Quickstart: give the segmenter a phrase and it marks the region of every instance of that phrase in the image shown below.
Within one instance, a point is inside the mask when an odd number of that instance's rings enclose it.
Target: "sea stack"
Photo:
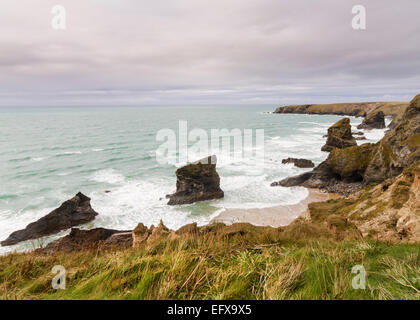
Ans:
[[[6,246],[13,245],[26,240],[41,238],[41,237],[57,233],[63,230],[92,221],[98,213],[92,209],[90,202],[91,199],[79,192],[76,196],[71,199],[64,202],[61,206],[35,222],[28,225],[25,229],[14,232],[5,240],[1,242],[1,246]]]
[[[216,170],[217,156],[210,156],[195,162],[187,165],[178,169],[176,173],[177,180],[175,193],[167,196],[170,199],[167,205],[175,205],[190,204],[195,202],[221,198],[224,197],[224,193],[220,186],[220,178]]]
[[[325,145],[321,149],[322,151],[331,152],[335,148],[342,149],[357,145],[356,141],[352,135],[351,131],[350,118],[343,118],[337,122],[328,129],[327,141]]]
[[[381,129],[385,128],[385,116],[383,112],[381,111],[377,111],[379,112],[372,112],[367,115],[361,124],[356,127],[359,129]]]

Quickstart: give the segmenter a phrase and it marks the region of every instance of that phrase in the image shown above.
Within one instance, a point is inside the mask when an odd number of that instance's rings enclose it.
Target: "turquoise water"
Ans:
[[[121,229],[131,229],[140,221],[147,225],[156,224],[161,218],[169,227],[174,228],[195,221],[201,224],[207,223],[225,208],[255,208],[297,203],[308,195],[304,188],[270,188],[270,182],[306,171],[289,165],[281,165],[281,159],[288,157],[301,157],[313,160],[317,164],[326,158],[327,154],[320,151],[328,127],[341,117],[335,116],[297,115],[277,115],[267,113],[275,107],[236,106],[230,107],[134,107],[38,108],[0,109],[0,182],[0,240],[4,239],[12,232],[43,216],[80,191],[92,197],[92,205],[99,214],[95,221],[84,227],[100,226]],[[239,161],[225,161],[220,155],[217,169],[221,177],[221,186],[225,193],[224,199],[177,207],[168,207],[164,195],[175,191],[175,164],[159,164],[156,160],[156,150],[162,142],[156,141],[156,134],[161,129],[170,128],[177,132],[179,120],[187,120],[189,129],[264,129],[265,137],[264,147],[265,161],[256,165],[250,158]],[[40,243],[31,242],[7,248],[0,248],[1,252],[24,249]],[[370,141],[376,141],[383,135],[383,131],[375,130],[366,134]],[[352,125],[360,124],[361,119],[352,118]],[[46,241],[56,238],[51,236]]]

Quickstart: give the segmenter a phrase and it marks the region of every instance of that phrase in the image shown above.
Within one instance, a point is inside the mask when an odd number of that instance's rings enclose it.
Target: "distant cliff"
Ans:
[[[275,108],[277,109],[273,112],[278,114],[285,113],[308,114],[325,114],[342,115],[364,117],[369,113],[373,111],[382,111],[387,116],[397,116],[404,112],[408,105],[408,102],[365,102],[363,103],[348,103],[326,104],[293,105]]]

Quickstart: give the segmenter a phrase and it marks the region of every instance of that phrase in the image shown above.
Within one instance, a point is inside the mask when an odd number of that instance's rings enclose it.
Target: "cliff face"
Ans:
[[[351,116],[364,117],[372,111],[382,111],[387,116],[396,116],[402,112],[407,107],[408,103],[394,102],[367,102],[365,103],[349,103],[327,104],[294,105],[279,107],[273,112],[279,114],[286,113],[309,114],[323,114],[346,115]]]
[[[411,102],[409,106],[406,110],[399,124],[384,137],[381,141],[376,144],[365,144],[360,146],[342,150],[335,150],[327,160],[333,172],[337,173],[342,177],[348,176],[353,173],[361,176],[364,183],[381,182],[388,178],[392,178],[401,173],[404,168],[420,160],[420,95],[417,95]]]
[[[320,224],[328,224],[330,220],[340,221],[353,224],[360,232],[363,238],[371,238],[383,241],[389,241],[420,242],[420,199],[418,195],[420,194],[420,167],[418,163],[405,169],[403,173],[395,178],[387,180],[379,184],[365,188],[346,198],[342,198],[325,202],[314,203],[310,204],[307,216],[311,223]]]

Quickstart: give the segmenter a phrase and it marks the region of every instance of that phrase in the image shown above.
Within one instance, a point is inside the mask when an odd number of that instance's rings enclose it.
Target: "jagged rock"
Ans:
[[[175,235],[176,233],[168,228],[164,225],[162,219],[157,227],[153,225],[149,228],[145,227],[143,223],[139,223],[136,228],[132,232],[133,243],[132,247],[136,248],[145,243],[151,243],[157,240],[160,240],[166,238],[171,235]]]
[[[358,141],[361,140],[367,140],[365,136],[361,136],[363,137],[358,137],[354,139]]]
[[[152,226],[151,229],[151,233],[148,238],[147,240],[147,244],[148,243],[154,242],[154,241],[163,239],[167,237],[171,234],[172,231],[170,230],[164,225],[162,219],[157,227]]]
[[[132,231],[133,245],[134,249],[135,248],[142,244],[146,242],[151,233],[151,230],[146,227],[143,223],[139,223],[136,228]]]
[[[211,156],[185,166],[180,168],[176,171],[177,180],[175,193],[171,195],[166,195],[170,199],[167,205],[177,205],[194,203],[195,202],[221,198],[224,197],[224,193],[220,187],[220,178],[216,170],[216,164],[217,160],[216,156]]]
[[[377,147],[372,152],[372,159],[365,171],[364,177],[365,183],[379,182],[389,178],[395,177],[401,173],[405,167],[411,165],[420,160],[420,95],[417,95],[409,104],[397,126],[384,136],[382,140],[375,145]]]
[[[353,146],[357,144],[355,140],[352,135],[351,131],[350,118],[343,118],[337,122],[328,129],[328,135],[326,144],[320,150],[330,152],[335,148],[339,148],[341,149]]]
[[[360,131],[356,131],[358,132],[353,132],[352,135],[364,135],[364,133]]]
[[[22,241],[39,238],[45,236],[57,233],[63,230],[92,221],[98,213],[93,210],[90,204],[90,198],[79,192],[76,196],[71,199],[66,201],[59,207],[37,221],[30,224],[24,229],[14,232],[5,240],[1,242],[1,246],[6,246],[16,244]]]
[[[310,160],[304,159],[290,158],[286,158],[288,159],[283,159],[282,162],[283,164],[292,163],[297,167],[302,168],[312,168],[315,166],[313,162]]]
[[[114,247],[119,248],[126,248],[132,246],[132,240],[131,231],[123,231],[101,228],[97,228],[89,230],[81,230],[77,228],[72,228],[70,234],[64,237],[50,243],[45,248],[37,249],[37,252],[45,253],[70,252],[85,249],[108,248]]]
[[[372,112],[367,115],[361,124],[356,127],[359,129],[381,129],[385,128],[385,116],[383,112],[381,111],[377,111],[379,112]]]

